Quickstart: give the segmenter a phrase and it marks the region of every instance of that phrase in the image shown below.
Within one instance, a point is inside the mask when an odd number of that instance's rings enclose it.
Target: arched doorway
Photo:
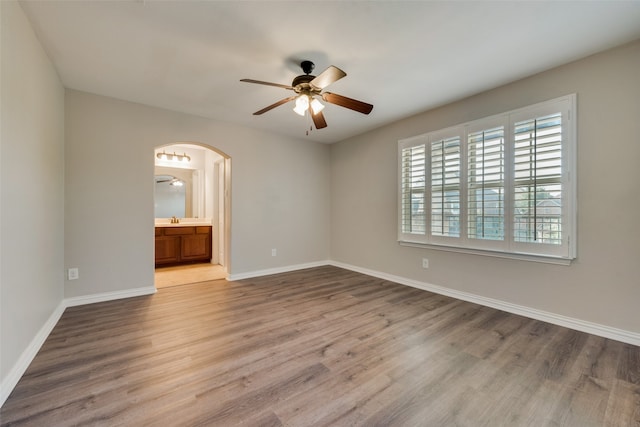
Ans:
[[[159,288],[226,278],[230,270],[230,192],[231,162],[229,156],[210,146],[198,143],[181,142],[154,147],[154,190],[155,250],[155,287]]]

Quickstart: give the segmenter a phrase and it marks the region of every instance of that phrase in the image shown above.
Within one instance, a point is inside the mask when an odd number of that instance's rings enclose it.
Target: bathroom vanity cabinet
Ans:
[[[155,266],[184,264],[196,262],[209,262],[211,259],[212,226],[167,226],[167,227],[155,227]]]

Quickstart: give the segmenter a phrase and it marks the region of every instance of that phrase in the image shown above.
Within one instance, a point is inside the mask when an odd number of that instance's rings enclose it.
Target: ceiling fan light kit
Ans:
[[[345,72],[334,66],[330,66],[317,76],[310,74],[316,66],[313,62],[304,60],[300,65],[305,74],[295,77],[290,86],[250,79],[243,79],[239,81],[244,82],[278,87],[294,91],[296,95],[285,98],[252,114],[260,115],[288,102],[295,100],[294,112],[304,117],[308,110],[317,130],[327,126],[322,110],[326,107],[316,97],[320,98],[327,102],[365,114],[369,114],[373,110],[373,105],[339,95],[327,92],[321,92],[329,85],[346,76]]]
[[[313,113],[313,114],[317,114],[326,107],[316,98],[312,98],[305,94],[303,94],[296,97],[295,107],[292,110],[303,117],[310,107]]]
[[[294,106],[293,111],[302,116],[304,116],[309,107],[310,102],[309,101],[309,97],[305,95],[301,95],[296,98],[295,104],[295,108]]]

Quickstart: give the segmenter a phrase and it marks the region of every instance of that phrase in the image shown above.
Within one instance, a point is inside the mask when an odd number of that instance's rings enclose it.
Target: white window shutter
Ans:
[[[427,168],[426,145],[424,136],[401,141],[399,145],[399,181],[400,185],[399,202],[399,241],[422,242],[426,241],[426,204],[425,200],[426,194],[426,178]]]

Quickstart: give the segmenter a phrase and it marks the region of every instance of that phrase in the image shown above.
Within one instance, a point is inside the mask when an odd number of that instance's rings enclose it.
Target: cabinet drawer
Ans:
[[[166,236],[185,235],[189,235],[194,234],[195,230],[195,227],[189,226],[185,226],[187,227],[166,227],[164,231]]]
[[[211,231],[211,226],[197,226],[196,229],[196,234],[209,234]]]

